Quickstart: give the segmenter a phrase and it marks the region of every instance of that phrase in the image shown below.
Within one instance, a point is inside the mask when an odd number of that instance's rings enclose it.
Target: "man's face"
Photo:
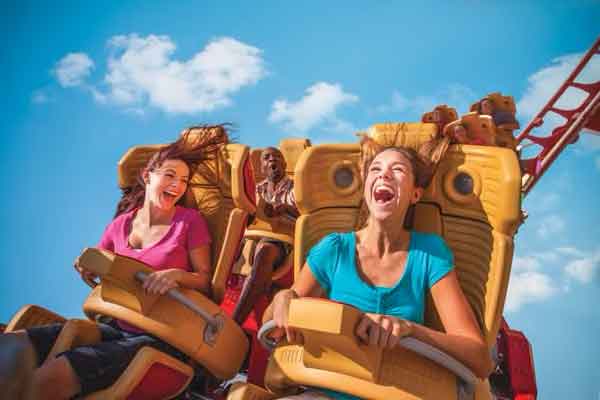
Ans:
[[[267,179],[272,181],[277,182],[284,176],[285,172],[285,162],[281,152],[275,149],[267,149],[263,151],[261,156],[261,160],[263,171],[266,175]]]

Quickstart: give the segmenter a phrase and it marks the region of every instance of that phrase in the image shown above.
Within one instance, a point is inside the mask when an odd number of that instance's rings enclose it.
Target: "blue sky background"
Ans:
[[[353,132],[382,121],[416,121],[436,103],[448,103],[464,113],[470,103],[492,91],[514,95],[523,127],[600,33],[600,2],[457,2],[412,4],[406,1],[256,2],[52,2],[7,2],[0,17],[0,73],[3,78],[0,108],[0,180],[4,187],[0,201],[0,250],[5,260],[0,272],[0,321],[6,322],[23,303],[38,303],[67,316],[79,316],[88,289],[71,268],[82,247],[94,245],[112,216],[119,193],[116,182],[116,162],[131,145],[170,142],[184,126],[194,123],[234,122],[238,141],[253,146],[274,145],[285,136],[308,136],[315,142],[354,141]],[[505,316],[512,327],[523,330],[533,345],[540,399],[597,399],[600,392],[600,310],[600,274],[599,215],[600,139],[586,135],[563,153],[523,204],[530,216],[519,231]],[[585,71],[589,80],[600,80],[598,61]]]

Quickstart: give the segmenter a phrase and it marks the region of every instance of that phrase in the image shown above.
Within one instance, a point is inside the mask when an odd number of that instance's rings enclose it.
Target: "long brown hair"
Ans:
[[[215,159],[220,148],[229,142],[227,129],[231,128],[231,124],[220,124],[218,125],[202,125],[189,127],[183,131],[180,138],[162,148],[152,155],[144,168],[140,169],[132,186],[122,189],[122,196],[118,204],[114,218],[122,214],[133,210],[142,207],[145,197],[145,190],[144,173],[159,169],[166,160],[181,160],[188,166],[190,173],[189,180],[198,166],[204,162]],[[176,203],[180,205],[184,202],[185,195]]]

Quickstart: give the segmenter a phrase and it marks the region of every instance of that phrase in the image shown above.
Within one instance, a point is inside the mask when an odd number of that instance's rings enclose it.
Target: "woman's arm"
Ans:
[[[192,273],[181,269],[174,268],[153,272],[143,284],[144,289],[149,293],[156,294],[165,294],[169,289],[180,286],[186,288],[199,290],[206,295],[210,295],[212,272],[210,262],[210,245],[203,245],[189,251],[189,256],[192,268]]]
[[[486,345],[483,339],[472,311],[460,287],[455,272],[451,271],[437,282],[431,289],[432,296],[439,315],[444,326],[446,333],[437,331],[416,323],[392,316],[370,313],[365,313],[358,324],[356,330],[356,335],[365,343],[382,347],[393,348],[398,344],[402,337],[411,336],[431,345],[441,350],[467,365],[479,378],[486,378],[492,370],[492,361]]]
[[[180,285],[187,288],[199,290],[205,294],[210,296],[212,276],[211,259],[211,249],[209,244],[192,249],[189,253],[189,257],[191,262],[193,272],[182,271],[183,273],[178,281]]]
[[[491,373],[493,366],[489,351],[480,331],[478,324],[472,310],[461,289],[455,271],[451,271],[432,286],[431,291],[434,303],[446,332],[439,332],[418,324],[412,323],[410,335],[447,353],[468,366],[478,377],[485,379]]]
[[[295,298],[310,296],[322,296],[322,289],[313,274],[307,263],[305,263],[300,272],[291,289],[284,289],[280,291],[274,296],[273,300],[263,314],[263,322],[273,319],[279,329],[274,330],[270,337],[276,340],[280,339],[285,332],[288,341],[292,342],[296,340],[296,335],[294,331],[287,326],[289,306],[292,299]]]

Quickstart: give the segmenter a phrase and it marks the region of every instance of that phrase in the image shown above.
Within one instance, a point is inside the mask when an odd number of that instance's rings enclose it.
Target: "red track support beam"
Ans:
[[[600,54],[600,36],[565,81],[548,102],[517,137],[517,143],[521,144],[526,139],[530,142],[543,147],[535,157],[520,160],[523,172],[522,191],[525,196],[566,146],[576,141],[581,130],[585,128],[600,133],[600,81],[589,83],[576,82],[576,79],[593,56]],[[555,107],[558,101],[570,87],[580,89],[588,94],[580,105],[573,109],[562,109]],[[566,122],[562,125],[557,127],[547,136],[535,136],[531,134],[532,130],[543,125],[544,119],[549,112],[555,113],[565,118]]]

